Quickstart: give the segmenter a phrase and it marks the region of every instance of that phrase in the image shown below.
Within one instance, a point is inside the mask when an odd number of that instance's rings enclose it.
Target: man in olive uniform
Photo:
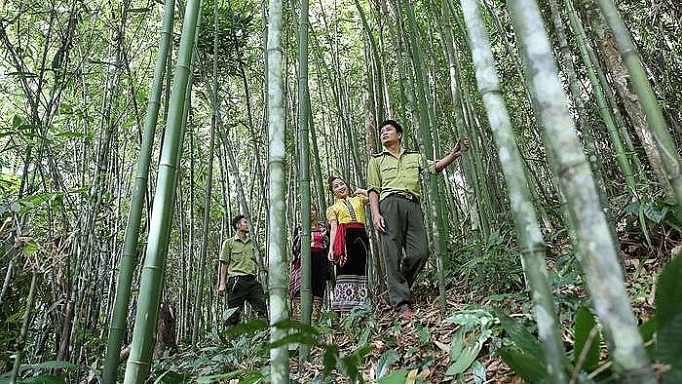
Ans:
[[[259,318],[268,318],[263,288],[256,278],[258,265],[255,258],[253,241],[249,236],[249,224],[244,215],[238,215],[232,219],[232,225],[237,234],[224,242],[220,256],[220,278],[218,294],[222,296],[228,293],[228,309],[236,308],[236,310],[225,322],[227,326],[238,324],[240,317],[240,313],[245,301],[249,303]]]
[[[419,203],[421,196],[420,175],[426,163],[430,173],[437,173],[449,165],[469,147],[469,141],[465,138],[458,141],[451,152],[438,161],[424,161],[421,153],[408,151],[401,148],[403,129],[398,123],[392,120],[386,120],[380,126],[380,137],[384,150],[370,158],[367,171],[369,205],[371,210],[373,226],[378,231],[385,260],[386,276],[390,302],[403,319],[411,319],[413,314],[410,288],[427,261],[429,252],[423,214]],[[401,257],[404,248],[406,257]]]

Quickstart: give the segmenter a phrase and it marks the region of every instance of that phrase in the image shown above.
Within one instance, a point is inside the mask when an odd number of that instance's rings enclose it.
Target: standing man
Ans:
[[[371,210],[373,226],[378,231],[385,260],[386,276],[390,302],[402,318],[410,320],[413,314],[410,288],[427,261],[429,252],[423,214],[419,202],[421,197],[420,174],[423,170],[423,155],[417,152],[407,151],[401,148],[403,129],[396,121],[386,120],[380,124],[380,138],[384,148],[382,152],[374,155],[370,158],[367,171],[369,204]],[[427,161],[428,171],[435,174],[449,165],[469,147],[469,140],[465,138],[458,141],[451,152],[438,161]],[[401,257],[404,248],[405,258]]]
[[[228,291],[228,309],[237,308],[224,323],[229,326],[238,324],[240,317],[240,313],[245,301],[249,303],[259,318],[268,318],[263,288],[256,278],[258,265],[255,259],[254,246],[253,240],[248,235],[250,231],[248,222],[244,215],[236,215],[231,223],[237,234],[224,242],[220,256],[220,278],[218,294],[222,296]]]

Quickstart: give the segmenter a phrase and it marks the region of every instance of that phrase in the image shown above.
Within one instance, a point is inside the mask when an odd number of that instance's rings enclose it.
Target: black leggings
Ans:
[[[347,261],[343,267],[337,267],[337,274],[342,275],[353,275],[366,276],[366,264],[369,244],[367,235],[364,228],[346,228],[345,238],[346,244]]]
[[[327,253],[323,251],[321,252],[315,252],[311,253],[311,289],[313,297],[318,297],[323,298],[325,293],[328,268]]]

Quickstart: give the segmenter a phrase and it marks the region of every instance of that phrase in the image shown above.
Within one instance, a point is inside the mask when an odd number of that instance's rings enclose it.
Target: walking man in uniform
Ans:
[[[459,139],[451,152],[439,160],[423,162],[423,155],[417,152],[405,151],[401,146],[403,129],[396,121],[387,120],[380,124],[380,138],[384,148],[382,152],[374,155],[369,159],[367,175],[368,193],[373,225],[379,234],[385,262],[387,283],[390,303],[403,319],[411,319],[414,313],[411,307],[411,287],[427,260],[429,252],[423,214],[419,202],[421,197],[420,174],[423,170],[423,164],[427,164],[428,171],[433,174],[441,171],[459,157],[470,146],[467,138]],[[404,260],[401,254],[405,249]]]
[[[262,286],[256,278],[258,265],[255,258],[254,247],[254,242],[248,235],[250,231],[248,222],[244,215],[236,215],[231,222],[237,234],[224,242],[220,256],[220,276],[218,294],[222,296],[228,293],[228,309],[237,308],[225,322],[227,326],[235,325],[239,322],[241,309],[245,301],[249,303],[259,318],[267,319],[268,315]]]

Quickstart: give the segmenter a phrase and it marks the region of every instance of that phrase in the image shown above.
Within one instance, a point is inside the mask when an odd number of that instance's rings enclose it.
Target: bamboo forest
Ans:
[[[184,0],[0,0],[0,383],[478,383],[682,383],[682,10],[678,0]]]

